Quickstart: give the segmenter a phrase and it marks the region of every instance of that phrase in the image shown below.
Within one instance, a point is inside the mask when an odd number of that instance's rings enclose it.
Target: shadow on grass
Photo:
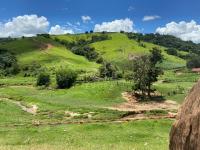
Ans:
[[[139,102],[163,102],[167,99],[163,96],[161,95],[151,95],[150,97],[146,96],[145,97],[141,95],[139,95],[137,94],[136,96]]]

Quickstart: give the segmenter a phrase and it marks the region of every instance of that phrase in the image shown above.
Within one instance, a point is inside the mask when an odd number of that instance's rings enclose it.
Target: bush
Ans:
[[[178,56],[178,53],[176,49],[172,48],[167,48],[169,49],[166,49],[167,54],[171,55]]]
[[[58,88],[62,89],[69,88],[74,85],[74,84],[76,81],[77,77],[77,73],[75,71],[69,70],[60,70],[56,72],[56,80]]]
[[[187,61],[187,68],[191,69],[194,68],[200,68],[200,56],[195,56],[197,57],[194,57]]]
[[[84,47],[80,46],[76,46],[71,49],[71,50],[74,54],[78,55],[85,56],[88,60],[93,61],[97,59],[99,55],[95,50],[93,47],[87,46],[82,46]]]
[[[37,81],[36,85],[39,86],[47,86],[45,87],[49,86],[50,82],[50,75],[48,73],[42,72],[38,75],[37,80]]]
[[[121,76],[119,72],[119,75],[118,75],[117,71],[119,70],[115,67],[117,66],[114,66],[110,63],[104,62],[102,66],[99,68],[100,76],[100,77],[104,78],[108,77],[106,78],[110,78],[117,79],[119,77],[117,76]]]
[[[1,73],[0,74],[4,76],[13,75],[17,74],[19,72],[19,68],[17,64],[17,60],[16,56],[8,51],[9,50],[4,49],[0,49],[0,68],[1,72],[0,70]]]

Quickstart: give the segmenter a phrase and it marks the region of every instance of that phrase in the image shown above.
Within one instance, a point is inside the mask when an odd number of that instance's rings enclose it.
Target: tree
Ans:
[[[167,54],[171,55],[178,56],[178,53],[176,49],[172,48],[167,48],[169,49],[166,49]]]
[[[194,68],[200,68],[200,56],[196,56],[191,58],[187,61],[187,68],[191,69]]]
[[[148,75],[150,68],[150,61],[149,56],[145,55],[144,56],[138,57],[133,60],[133,77],[134,83],[133,90],[137,91],[141,91],[142,92],[142,96],[144,96],[146,91],[147,91],[147,83]]]
[[[19,68],[17,64],[17,60],[16,56],[8,51],[9,50],[4,49],[0,49],[0,74],[3,75],[7,76],[8,75],[17,74],[19,72]]]
[[[111,78],[115,79],[120,78],[121,74],[120,73],[116,67],[110,63],[106,62],[104,62],[100,68],[99,70],[100,74],[100,77],[104,78],[108,77],[106,78]]]
[[[161,63],[163,59],[163,54],[162,56],[161,50],[156,47],[154,47],[151,51],[150,49],[151,54],[150,55],[150,61],[152,65],[156,65],[157,63]]]
[[[69,87],[73,86],[76,81],[77,77],[77,73],[75,71],[71,70],[65,70],[61,69],[57,71],[56,74],[56,80],[58,88],[62,89],[67,88],[71,88]]]
[[[159,75],[162,74],[162,69],[159,67],[157,67],[157,64],[161,62],[162,62],[163,57],[160,50],[159,50],[155,48],[152,51],[151,49],[151,54],[138,57],[133,60],[133,77],[135,85],[134,86],[134,90],[136,91],[138,90],[142,92],[142,96],[145,96],[147,92],[149,98],[151,95],[151,91],[152,91],[151,87],[154,81],[155,82],[156,82]]]

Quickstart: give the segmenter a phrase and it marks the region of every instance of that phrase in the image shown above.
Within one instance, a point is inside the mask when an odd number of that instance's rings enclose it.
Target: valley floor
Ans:
[[[130,91],[132,83],[124,81],[104,81],[100,82],[79,84],[68,90],[60,90],[52,88],[47,89],[37,88],[34,86],[35,78],[27,77],[28,78],[17,77],[0,79],[0,149],[5,150],[10,149],[35,150],[46,149],[50,150],[59,149],[76,149],[81,150],[98,149],[105,150],[109,149],[124,150],[124,149],[131,150],[163,150],[168,149],[168,139],[171,126],[173,122],[170,115],[176,113],[178,105],[182,103],[183,99],[189,90],[198,78],[198,75],[194,74],[186,73],[180,76],[167,71],[154,86],[166,101],[160,102],[145,102],[139,103],[134,101],[126,91]]]

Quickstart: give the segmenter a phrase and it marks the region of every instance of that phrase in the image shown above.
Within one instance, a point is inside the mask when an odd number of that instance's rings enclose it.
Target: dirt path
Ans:
[[[51,44],[47,44],[47,46],[46,50],[53,48],[53,45]]]
[[[46,54],[47,54],[50,49],[54,47],[52,44],[48,43],[49,44],[43,44],[41,47],[42,52]]]
[[[7,101],[16,105],[19,107],[24,111],[33,115],[36,115],[37,114],[38,106],[37,105],[33,105],[30,107],[28,107],[24,105],[18,101],[16,101],[6,98],[1,98],[1,100]]]
[[[177,110],[179,106],[176,102],[168,100],[167,101],[157,102],[153,101],[149,102],[138,102],[136,97],[127,92],[123,92],[125,93],[122,93],[122,97],[127,101],[121,104],[117,105],[116,105],[112,107],[109,107],[109,109],[121,111],[129,111],[140,112],[154,110],[170,110]]]

